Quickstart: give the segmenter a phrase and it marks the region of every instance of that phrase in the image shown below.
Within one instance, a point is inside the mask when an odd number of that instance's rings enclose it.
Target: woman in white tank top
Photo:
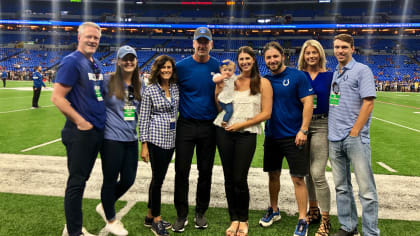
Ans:
[[[234,112],[226,127],[222,127],[224,111],[220,112],[214,122],[217,127],[216,134],[216,139],[217,145],[221,159],[225,178],[225,188],[228,204],[228,209],[231,222],[230,226],[226,231],[226,235],[230,236],[237,235],[243,236],[248,235],[248,224],[249,192],[247,180],[248,171],[255,151],[257,134],[261,133],[260,123],[270,118],[272,107],[272,96],[273,92],[270,82],[266,79],[260,76],[256,59],[256,55],[251,47],[245,46],[238,49],[237,60],[241,72],[238,78],[235,82],[235,89],[233,97],[233,102]],[[215,93],[216,101],[219,92],[221,91],[221,86],[217,85]]]

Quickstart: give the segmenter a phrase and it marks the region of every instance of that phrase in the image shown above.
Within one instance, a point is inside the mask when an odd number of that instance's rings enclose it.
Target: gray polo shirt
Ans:
[[[330,94],[334,94],[339,92],[340,96],[338,105],[334,105],[330,103],[329,109],[328,128],[328,139],[331,141],[340,141],[345,139],[349,134],[357,119],[363,102],[363,98],[372,97],[376,97],[375,83],[371,69],[367,66],[358,62],[353,58],[348,64],[343,67],[341,75],[339,72],[339,65],[337,65],[333,78]],[[359,134],[363,143],[370,143],[369,130],[371,119],[371,115]]]

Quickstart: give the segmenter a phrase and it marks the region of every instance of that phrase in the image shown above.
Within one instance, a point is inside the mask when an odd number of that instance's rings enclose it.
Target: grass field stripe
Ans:
[[[0,114],[4,114],[9,113],[23,111],[30,110],[33,108],[25,108],[27,109],[12,110],[13,111],[0,112]],[[52,107],[56,105],[49,105],[47,106],[42,106],[41,109],[43,108]]]
[[[25,152],[41,147],[51,144],[56,142],[61,141],[61,138],[54,140],[38,145],[22,150],[21,151],[21,152]]]
[[[119,221],[122,218],[135,206],[136,202],[137,201],[128,201],[126,205],[116,214],[116,217]],[[105,228],[102,228],[98,235],[101,236],[108,236],[109,234],[109,233]]]
[[[393,169],[384,163],[382,162],[377,162],[377,164],[378,164],[387,170],[391,172],[392,172],[396,173],[397,171]]]
[[[418,109],[420,109],[419,107],[410,106],[404,105],[393,103],[381,101],[374,101],[376,102],[386,104],[398,106],[409,108]]]
[[[19,98],[28,98],[33,96],[20,96],[22,97],[17,97],[9,98],[11,97],[5,98],[0,98],[1,99],[8,99],[9,100]]]
[[[408,129],[413,131],[418,132],[420,133],[420,130],[419,130],[405,126],[404,126],[400,124],[395,123],[390,121],[384,120],[376,117],[372,117],[372,118],[388,123],[393,124],[393,125]]]

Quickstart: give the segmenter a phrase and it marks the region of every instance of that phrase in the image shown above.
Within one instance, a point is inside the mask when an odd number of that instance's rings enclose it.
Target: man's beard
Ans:
[[[277,66],[274,70],[270,68],[272,67],[266,64],[266,67],[272,72],[276,72],[280,70],[283,65],[284,64],[280,61]]]

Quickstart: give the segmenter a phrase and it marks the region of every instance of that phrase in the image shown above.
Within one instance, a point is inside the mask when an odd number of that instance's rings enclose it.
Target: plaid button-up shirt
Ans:
[[[175,129],[171,129],[170,124],[172,120],[176,122],[179,104],[179,90],[177,84],[170,84],[169,89],[171,98],[170,101],[166,98],[164,91],[159,84],[152,84],[146,88],[143,94],[141,102],[139,118],[139,136],[140,142],[149,142],[164,149],[170,149],[175,147]]]

